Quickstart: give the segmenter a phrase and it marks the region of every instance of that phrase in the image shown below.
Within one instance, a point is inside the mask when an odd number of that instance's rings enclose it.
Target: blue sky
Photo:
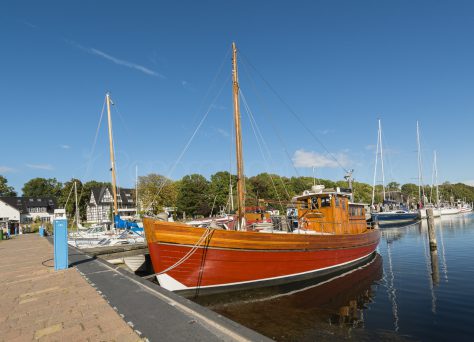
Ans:
[[[432,152],[438,150],[439,181],[474,183],[473,139],[474,115],[474,3],[470,1],[178,1],[171,2],[79,1],[11,1],[0,3],[0,110],[2,121],[0,171],[19,192],[25,181],[35,177],[55,177],[63,182],[73,177],[82,179],[109,180],[107,133],[104,119],[93,153],[94,140],[106,91],[110,91],[114,100],[113,117],[119,184],[123,186],[133,186],[136,165],[140,175],[156,172],[177,179],[188,173],[200,173],[208,176],[216,171],[234,169],[231,125],[232,121],[230,44],[236,41],[242,61],[239,65],[241,89],[265,142],[263,149],[269,153],[261,154],[247,114],[242,106],[244,149],[246,174],[250,176],[268,171],[285,175],[312,175],[311,166],[315,164],[318,177],[340,180],[345,172],[327,155],[328,150],[346,168],[354,168],[356,180],[372,183],[378,117],[382,119],[387,181],[417,182],[416,120],[420,121],[425,183],[431,182]],[[180,162],[172,167],[209,107],[209,113]],[[299,122],[265,83],[270,84],[305,124]]]

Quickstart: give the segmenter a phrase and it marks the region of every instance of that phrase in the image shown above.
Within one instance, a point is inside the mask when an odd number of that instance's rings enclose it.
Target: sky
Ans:
[[[341,180],[347,169],[354,169],[354,179],[372,184],[377,140],[377,119],[381,118],[384,155],[385,182],[418,183],[416,120],[420,124],[423,183],[432,183],[433,151],[438,151],[438,181],[474,183],[473,135],[474,114],[474,1],[363,1],[314,1],[3,1],[0,5],[0,115],[1,119],[0,172],[18,192],[29,179],[37,177],[106,181],[110,179],[106,114],[103,110],[105,93],[111,93],[113,128],[119,186],[134,186],[136,171],[141,175],[157,173],[176,179],[191,173],[209,175],[222,170],[235,172],[232,119],[231,43],[237,43],[245,172],[248,177],[265,171],[286,176],[313,176],[330,179]],[[382,181],[378,169],[377,184]]]

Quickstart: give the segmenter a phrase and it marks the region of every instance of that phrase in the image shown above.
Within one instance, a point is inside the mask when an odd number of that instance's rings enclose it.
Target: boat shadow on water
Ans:
[[[338,338],[348,333],[347,328],[364,327],[364,311],[374,299],[375,293],[375,288],[382,280],[383,275],[382,258],[379,254],[375,254],[368,262],[352,270],[318,279],[246,291],[210,296],[198,296],[194,301],[265,335],[278,340],[312,340],[316,338]]]

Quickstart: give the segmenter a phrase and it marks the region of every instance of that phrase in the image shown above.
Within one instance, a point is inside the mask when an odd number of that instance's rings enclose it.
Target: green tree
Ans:
[[[62,188],[62,184],[55,179],[57,178],[48,178],[50,179],[42,178],[34,178],[25,183],[22,189],[23,196],[28,197],[50,197],[56,200],[60,197]]]
[[[386,190],[389,191],[400,191],[400,184],[396,182],[393,181],[389,183],[386,186]]]
[[[419,189],[418,185],[412,183],[408,183],[401,186],[401,191],[404,198],[408,198],[410,202],[417,202],[420,200],[419,195]]]
[[[216,213],[220,208],[225,207],[229,207],[230,184],[232,184],[232,192],[234,199],[234,205],[237,192],[236,188],[237,180],[237,176],[233,175],[226,171],[221,171],[216,173],[211,176],[211,180],[209,186],[209,192],[213,202],[214,206],[213,213]]]
[[[176,183],[162,175],[154,174],[150,174],[146,176],[140,176],[138,183],[139,200],[141,207],[142,205],[141,211],[149,211],[155,214],[163,211],[163,207],[171,207],[176,206],[176,204],[178,193]]]
[[[213,199],[210,198],[209,183],[204,176],[197,174],[186,175],[181,179],[177,199],[177,206],[180,213],[185,212],[186,214],[191,216],[200,215],[208,216],[210,213]]]
[[[66,209],[66,214],[70,219],[75,217],[76,206],[75,203],[74,182],[76,182],[78,196],[78,200],[79,204],[78,203],[80,219],[83,220],[85,219],[85,210],[81,210],[81,201],[87,205],[88,200],[86,197],[82,198],[81,195],[83,192],[83,185],[81,181],[73,178],[65,183],[61,191],[60,195],[58,199],[58,206]]]
[[[8,185],[7,183],[8,183],[7,179],[1,175],[0,176],[0,197],[2,196],[9,197],[13,196],[17,196],[17,194],[13,187]]]

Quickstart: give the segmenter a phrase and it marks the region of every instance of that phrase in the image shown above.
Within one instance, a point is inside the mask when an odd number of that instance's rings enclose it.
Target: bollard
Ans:
[[[436,249],[437,247],[436,234],[434,222],[434,218],[433,209],[431,208],[426,210],[427,213],[428,229],[429,238],[430,250]]]
[[[56,271],[68,268],[68,244],[67,219],[56,219],[53,221],[54,227],[54,267]]]

